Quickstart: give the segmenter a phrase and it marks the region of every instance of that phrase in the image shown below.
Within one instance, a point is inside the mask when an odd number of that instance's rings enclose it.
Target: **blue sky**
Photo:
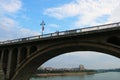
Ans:
[[[0,41],[11,39],[13,39],[30,36],[37,35],[41,34],[41,28],[40,24],[44,19],[45,25],[44,34],[53,32],[66,30],[80,28],[91,26],[108,23],[119,22],[120,20],[120,0],[0,0]],[[111,65],[116,65],[116,67],[119,67],[118,62],[119,62],[120,65],[120,61],[118,58],[117,60],[119,61],[112,63],[115,63]],[[108,59],[111,61],[111,57],[105,57]],[[104,65],[107,67],[109,67],[111,64],[108,66]],[[90,55],[88,54],[83,54],[86,55]],[[94,52],[90,52],[90,54],[92,53]],[[95,60],[93,61],[96,61],[96,57]],[[78,55],[81,56],[81,54]],[[80,57],[79,60],[81,60]],[[114,59],[113,57],[112,61]],[[86,63],[84,60],[83,63],[85,62]],[[65,55],[64,58],[65,60]],[[104,61],[99,61],[102,62]]]

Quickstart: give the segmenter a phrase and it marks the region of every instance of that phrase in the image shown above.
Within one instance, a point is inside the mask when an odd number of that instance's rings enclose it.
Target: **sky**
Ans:
[[[120,0],[0,0],[0,41],[2,41],[10,39],[15,39],[23,37],[33,36],[36,35],[40,35],[42,30],[40,29],[42,29],[40,25],[42,21],[43,19],[45,23],[44,31],[44,35],[45,34],[58,31],[62,31],[66,30],[82,28],[91,26],[109,23],[120,22]],[[114,65],[119,68],[120,64],[120,60],[116,58],[117,62],[113,62],[112,66],[113,65]],[[88,54],[83,54],[86,56],[90,55],[92,53],[93,53],[94,56],[94,52],[87,52]],[[108,59],[111,61],[111,58],[114,60],[114,56],[113,58],[111,57],[109,57],[103,54]],[[66,55],[64,55],[63,62],[65,58],[66,60]],[[81,60],[84,65],[85,61],[82,60],[79,58]],[[69,54],[70,58],[74,55]],[[100,58],[104,57],[98,54]],[[110,67],[103,64],[104,67]],[[76,57],[76,52],[74,54]],[[104,62],[102,61],[100,60],[100,62]],[[90,59],[93,57],[91,56],[92,57],[88,59]],[[112,64],[107,63],[110,65]],[[81,54],[78,55],[81,56]],[[96,57],[95,60],[96,62]]]
[[[64,55],[57,56],[48,61],[42,65],[42,67],[46,67],[61,68],[78,68],[80,64],[85,65],[83,66],[87,69],[109,69],[120,68],[120,59],[110,55],[104,54],[106,53],[102,53],[87,51],[80,51],[82,52],[76,51],[78,52],[73,52],[62,54]]]

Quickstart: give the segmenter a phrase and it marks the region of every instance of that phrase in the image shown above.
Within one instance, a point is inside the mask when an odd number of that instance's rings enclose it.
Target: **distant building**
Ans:
[[[79,68],[80,72],[81,70],[85,70],[85,69],[84,65],[81,65],[80,63]]]
[[[86,70],[84,66],[85,65],[80,64],[79,67],[75,68],[59,68],[47,67],[39,67],[38,70],[49,71],[79,71]]]

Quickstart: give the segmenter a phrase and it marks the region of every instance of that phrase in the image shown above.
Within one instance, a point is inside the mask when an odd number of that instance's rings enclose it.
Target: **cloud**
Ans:
[[[2,18],[0,20],[1,29],[6,30],[8,30],[14,27],[15,27],[16,24],[14,20],[6,17]]]
[[[28,29],[22,27],[14,20],[10,18],[5,17],[2,19],[0,19],[0,40],[14,39],[17,38],[25,37],[35,35],[40,33],[33,31],[32,31]]]
[[[119,15],[120,17],[120,1],[116,0],[75,0],[67,4],[62,5],[57,7],[49,8],[44,11],[44,14],[55,18],[58,19],[63,19],[72,17],[76,17],[77,19],[78,20],[74,22],[75,27],[76,26],[85,25],[95,25],[99,23],[114,22],[118,21],[119,19],[120,21]],[[108,15],[110,17],[106,17],[108,18],[106,21],[102,22],[97,22],[96,19],[100,18],[101,20],[103,15],[104,17],[104,15]]]
[[[0,8],[4,11],[11,13],[14,13],[21,9],[22,5],[21,1],[19,0],[0,0]]]
[[[50,24],[47,26],[55,28],[59,28],[59,25],[57,24]]]
[[[14,39],[17,38],[23,37],[30,36],[38,34],[38,32],[30,30],[30,29],[23,28],[16,19],[18,15],[19,15],[20,18],[20,16],[18,13],[22,10],[22,1],[20,0],[0,0],[0,40]],[[25,20],[26,18],[27,17],[22,15],[21,17],[24,17]]]
[[[59,7],[51,8],[46,9],[44,12],[44,14],[49,16],[54,17],[58,19],[61,19],[69,17],[75,16],[79,14],[79,8],[77,7],[80,7],[76,4],[72,2],[71,3],[63,5]]]
[[[109,20],[109,22],[120,22],[120,16],[119,18],[120,14],[120,2],[119,4],[111,13]]]

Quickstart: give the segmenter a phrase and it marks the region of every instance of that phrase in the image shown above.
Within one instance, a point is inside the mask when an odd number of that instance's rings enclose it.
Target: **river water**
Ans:
[[[86,75],[72,76],[61,76],[47,77],[33,77],[29,80],[120,80],[120,72],[105,72],[107,73],[102,73],[92,74]]]

